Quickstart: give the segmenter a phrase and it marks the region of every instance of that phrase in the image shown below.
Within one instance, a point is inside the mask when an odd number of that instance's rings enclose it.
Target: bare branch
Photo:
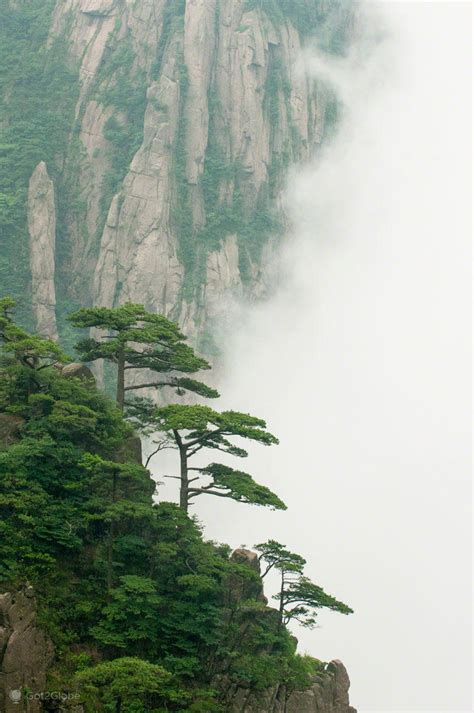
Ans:
[[[203,494],[214,495],[220,497],[228,498],[232,498],[232,495],[230,493],[226,493],[209,490],[208,490],[204,488],[198,489],[194,488],[190,488],[188,492],[199,494]],[[190,497],[194,497],[192,494]]]
[[[123,389],[126,391],[136,390],[146,388],[156,387],[169,386],[174,386],[174,384],[169,382],[149,382],[151,383],[140,384],[132,386],[127,386]]]

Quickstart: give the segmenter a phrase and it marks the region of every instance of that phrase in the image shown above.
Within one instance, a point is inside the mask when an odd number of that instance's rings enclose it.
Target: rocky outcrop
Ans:
[[[263,583],[260,577],[260,563],[257,554],[244,548],[239,548],[233,552],[231,557],[232,561],[251,571],[256,576],[249,578],[244,571],[244,576],[239,576],[239,572],[234,572],[230,577],[227,584],[227,589],[229,593],[229,597],[228,604],[232,605],[237,602],[252,599],[262,602],[266,604],[267,600],[263,591]]]
[[[311,686],[305,691],[289,691],[285,685],[280,684],[264,691],[254,692],[234,684],[226,673],[218,674],[213,681],[214,685],[221,693],[227,713],[358,713],[350,706],[349,699],[350,680],[343,663],[337,659],[326,665],[321,664],[313,676]],[[238,571],[232,574],[227,585],[229,592],[228,605],[233,606],[239,602],[243,603],[253,599],[268,604],[263,592],[263,583],[260,577],[260,562],[257,554],[244,548],[238,548],[231,556],[232,561],[247,570],[247,576],[240,576]],[[278,627],[278,612],[267,606],[263,611],[264,615],[273,619]],[[248,569],[256,576],[248,577]]]
[[[312,685],[308,690],[292,692],[288,695],[284,687],[280,686],[256,695],[244,689],[230,690],[226,703],[228,713],[357,713],[356,709],[349,705],[349,691],[350,681],[346,670],[342,662],[335,660],[328,664],[325,670],[314,676]]]
[[[32,306],[38,332],[42,335],[52,338],[57,338],[56,316],[55,267],[56,221],[55,195],[53,183],[49,176],[45,162],[41,161],[37,166],[30,179],[28,194],[28,208],[29,250],[31,278],[32,300]]]
[[[54,651],[51,641],[36,625],[36,602],[32,587],[27,587],[15,593],[7,593],[0,595],[0,700],[4,713],[38,713],[41,709],[41,702],[33,695],[45,692],[47,671],[53,659]],[[30,694],[28,701],[22,695],[25,688]]]
[[[357,713],[355,709],[349,705],[349,693],[350,681],[345,667],[341,661],[335,660],[327,664],[326,671],[315,676],[312,687],[308,691],[300,692],[293,692],[290,696],[286,705],[285,713]],[[278,713],[278,708],[273,712]]]
[[[140,437],[137,435],[132,435],[125,440],[122,446],[118,449],[116,459],[119,463],[128,463],[126,462],[142,465],[143,461],[142,448],[142,443]]]
[[[95,385],[95,379],[93,374],[91,370],[85,364],[79,363],[70,363],[59,368],[63,377],[68,378],[77,378]]]

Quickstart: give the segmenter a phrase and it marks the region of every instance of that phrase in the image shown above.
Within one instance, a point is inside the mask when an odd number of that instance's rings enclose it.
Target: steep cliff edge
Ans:
[[[63,315],[71,305],[94,302],[109,306],[131,299],[176,319],[205,351],[211,351],[212,322],[219,316],[228,294],[256,298],[269,290],[265,256],[285,233],[285,221],[278,202],[288,166],[307,157],[323,139],[335,116],[336,104],[326,89],[307,79],[299,70],[298,61],[305,34],[316,36],[331,51],[339,51],[344,44],[351,21],[350,4],[344,0],[300,0],[289,13],[288,4],[279,0],[188,0],[171,3],[160,0],[72,0],[43,3],[33,0],[28,10],[12,2],[1,12],[13,27],[29,25],[29,33],[35,37],[59,100],[36,122],[24,129],[22,138],[35,139],[40,128],[47,140],[41,149],[23,144],[32,172],[40,160],[45,162],[56,189],[58,217],[55,277],[60,331],[64,328]],[[16,139],[14,125],[19,80],[8,65],[1,122],[9,142]],[[32,245],[38,231],[32,210],[28,220]],[[34,301],[38,289],[31,273],[28,280]],[[54,310],[50,309],[49,333],[54,333]],[[59,118],[53,111],[61,112],[61,131],[54,137]],[[43,87],[43,101],[49,102],[48,87]]]
[[[350,683],[348,675],[343,663],[338,660],[334,660],[327,665],[326,670],[314,676],[312,685],[307,691],[293,692],[288,696],[284,686],[278,686],[271,690],[255,695],[243,689],[229,692],[229,697],[226,710],[230,713],[357,713],[356,709],[349,705],[349,689]]]
[[[38,625],[36,620],[37,604],[34,592],[30,586],[16,592],[0,594],[0,700],[3,704],[2,710],[6,713],[38,713],[43,710],[49,710],[50,692],[47,683],[49,672],[55,658],[54,648],[51,641]],[[221,691],[222,701],[227,713],[358,713],[349,703],[349,678],[343,663],[335,659],[313,676],[311,686],[307,690],[289,692],[284,685],[278,685],[270,689],[256,693],[231,683],[225,676],[215,680],[214,685]],[[72,706],[74,713],[84,713],[85,709],[74,686],[69,685],[67,691],[55,691],[57,701],[54,710],[69,712]],[[257,562],[256,554],[245,551],[238,551],[232,557],[237,561],[245,560],[254,570]],[[238,580],[230,582],[232,598],[239,599],[250,594],[241,590]]]
[[[16,343],[0,370],[0,521],[0,624],[0,706],[3,710],[36,711],[65,710],[77,713],[114,710],[232,713],[353,713],[348,701],[349,677],[340,662],[325,663],[297,652],[297,642],[285,624],[285,609],[271,608],[264,594],[259,555],[243,548],[232,552],[226,545],[205,541],[201,526],[175,503],[155,500],[157,485],[143,464],[140,438],[108,397],[98,391],[89,367],[79,363],[57,363],[58,352],[53,349],[52,363],[40,364],[38,354],[52,348],[50,342],[30,335],[3,316],[2,334]],[[304,593],[296,595],[315,609],[335,605],[342,614],[347,607],[304,578],[317,592],[313,604]],[[303,559],[271,541],[270,545],[297,563]],[[269,552],[262,556],[268,567]]]
[[[214,682],[215,686],[222,691],[225,710],[229,713],[357,713],[356,709],[350,706],[349,699],[350,680],[344,664],[337,659],[325,665],[322,664],[312,677],[310,686],[305,690],[290,690],[287,685],[280,683],[266,690],[256,692],[232,683],[226,675],[217,677]],[[242,580],[236,577],[229,581],[229,589],[232,599],[236,602],[254,598],[267,603],[263,590],[263,582],[260,578],[261,570],[257,554],[245,549],[237,549],[232,555],[232,560],[253,570],[258,576],[259,585],[253,590],[242,584]],[[271,615],[276,614],[275,610],[268,608],[267,613]]]

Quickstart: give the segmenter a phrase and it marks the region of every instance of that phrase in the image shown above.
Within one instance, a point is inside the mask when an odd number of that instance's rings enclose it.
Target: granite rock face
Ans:
[[[333,660],[328,664],[326,672],[315,677],[312,687],[308,691],[292,693],[287,703],[286,713],[357,713],[355,709],[349,705],[349,693],[350,681],[346,668],[340,660]]]
[[[40,701],[34,698],[27,701],[18,697],[23,689],[28,689],[31,694],[38,694],[45,691],[47,671],[53,660],[54,652],[51,641],[36,625],[36,601],[31,587],[26,587],[17,592],[0,594],[0,700],[4,713],[37,713],[42,710]]]
[[[56,224],[55,194],[53,183],[49,176],[45,162],[41,161],[34,170],[29,183],[27,212],[28,216],[30,265],[32,289],[32,305],[38,332],[43,336],[57,339],[56,317],[55,266]]]
[[[85,364],[73,362],[65,365],[60,368],[61,373],[63,377],[68,378],[77,378],[95,385],[95,379],[93,374],[91,370]]]
[[[60,41],[67,49],[66,61],[77,76],[79,91],[68,148],[55,167],[55,190],[61,197],[60,251],[54,259],[54,191],[43,162],[36,169],[30,185],[31,265],[33,300],[38,330],[56,335],[54,273],[63,298],[77,305],[98,304],[112,307],[131,299],[175,319],[203,352],[216,323],[225,319],[234,298],[256,299],[266,295],[272,279],[265,265],[287,228],[281,206],[281,196],[289,166],[307,159],[325,137],[331,99],[328,90],[304,75],[299,62],[303,39],[288,13],[277,16],[248,0],[135,0],[60,0],[53,11],[48,46]],[[335,22],[330,5],[315,0],[315,34],[328,21]]]
[[[325,671],[315,676],[311,688],[301,692],[294,692],[287,696],[284,686],[278,686],[257,696],[244,689],[230,690],[227,699],[228,713],[357,713],[356,709],[349,705],[349,691],[350,681],[346,670],[342,662],[335,660],[328,664]]]

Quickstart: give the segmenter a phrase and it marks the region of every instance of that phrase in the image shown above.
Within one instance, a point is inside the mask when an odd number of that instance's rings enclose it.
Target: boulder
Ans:
[[[245,564],[255,571],[260,575],[260,564],[259,559],[257,553],[244,548],[238,548],[233,552],[231,556],[231,560],[240,564]]]
[[[80,363],[71,363],[64,366],[61,371],[63,376],[66,378],[79,378],[85,381],[93,382],[95,385],[95,378],[92,372],[89,367],[84,364]]]
[[[231,561],[244,567],[241,574],[237,571],[232,573],[228,580],[227,588],[230,605],[249,599],[255,599],[262,602],[267,603],[267,600],[263,592],[263,585],[260,576],[260,563],[257,554],[244,548],[239,548],[234,551],[231,556]],[[251,570],[247,575],[245,569]]]

